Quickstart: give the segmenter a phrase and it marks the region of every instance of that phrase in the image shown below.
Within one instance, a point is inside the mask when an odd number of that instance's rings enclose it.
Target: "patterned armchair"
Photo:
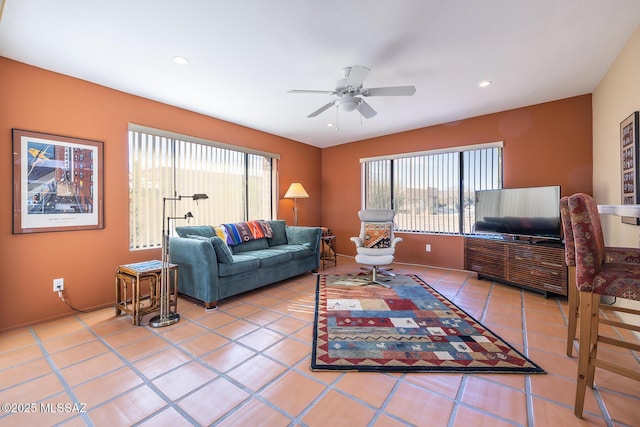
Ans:
[[[572,357],[574,341],[576,336],[577,322],[579,315],[579,295],[576,283],[576,271],[574,239],[569,210],[569,197],[566,196],[560,199],[560,210],[564,234],[565,246],[565,261],[568,268],[568,318],[567,341],[567,348],[566,352],[567,356]],[[625,248],[605,247],[605,263],[621,263],[640,264],[640,248]],[[603,308],[615,311],[615,307],[610,307],[603,306]]]
[[[393,233],[395,212],[391,209],[370,209],[368,210],[361,210],[357,213],[361,221],[361,227],[359,236],[350,239],[356,246],[357,254],[355,258],[358,263],[371,266],[372,276],[372,283],[387,286],[377,279],[378,272],[394,275],[387,270],[379,268],[381,266],[390,264],[394,261],[395,245],[403,240],[399,237],[395,237]]]
[[[596,202],[587,194],[579,193],[569,197],[568,202],[575,252],[576,286],[579,293],[580,329],[577,382],[574,411],[576,417],[582,417],[587,384],[593,389],[594,376],[596,367],[614,372],[623,376],[640,381],[640,367],[633,357],[629,358],[634,361],[632,366],[624,366],[616,363],[608,352],[597,353],[599,343],[615,346],[634,351],[640,351],[640,345],[637,340],[619,338],[623,335],[607,333],[599,329],[600,324],[636,331],[640,331],[640,326],[625,323],[614,316],[607,317],[600,315],[600,301],[601,295],[640,301],[640,265],[633,261],[637,255],[632,255],[628,258],[622,255],[611,256],[611,259],[619,259],[633,262],[606,262],[608,257],[605,247],[601,224]],[[638,310],[626,309],[617,306],[616,310],[638,315]],[[623,358],[615,360],[629,360]]]

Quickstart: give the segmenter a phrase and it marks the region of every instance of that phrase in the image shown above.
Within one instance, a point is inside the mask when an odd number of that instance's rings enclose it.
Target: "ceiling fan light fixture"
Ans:
[[[478,86],[481,87],[486,87],[490,85],[491,85],[492,82],[489,80],[483,80],[485,81],[481,81]]]
[[[337,107],[343,111],[353,111],[357,109],[360,104],[361,100],[359,98],[351,97],[345,97],[340,99],[336,100],[336,103]]]

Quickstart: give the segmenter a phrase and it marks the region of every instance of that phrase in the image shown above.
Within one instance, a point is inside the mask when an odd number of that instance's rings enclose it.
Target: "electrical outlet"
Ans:
[[[426,244],[426,248],[425,246],[426,252],[431,252],[431,246],[430,244]]]
[[[64,279],[62,278],[56,278],[58,279],[53,279],[53,290],[54,292],[63,291],[64,289]]]

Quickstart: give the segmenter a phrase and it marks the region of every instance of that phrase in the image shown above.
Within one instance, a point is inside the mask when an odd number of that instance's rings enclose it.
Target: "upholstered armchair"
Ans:
[[[358,263],[371,266],[372,276],[371,283],[387,286],[382,281],[378,280],[377,273],[394,275],[388,271],[379,267],[393,263],[396,244],[402,241],[402,238],[393,236],[395,211],[391,209],[367,209],[358,211],[358,215],[361,221],[361,226],[359,236],[350,239],[356,246],[357,253],[355,258]]]
[[[601,324],[612,326],[613,330],[622,329],[640,332],[639,326],[625,322],[617,316],[600,315],[600,305],[601,295],[640,301],[640,264],[633,262],[607,262],[607,252],[596,202],[588,194],[578,193],[569,197],[568,202],[575,252],[576,286],[579,293],[580,328],[577,381],[574,412],[577,417],[582,417],[586,390],[587,385],[593,387],[596,367],[616,373],[635,380],[640,380],[640,366],[634,357],[624,358],[610,357],[617,352],[597,352],[600,343],[633,351],[640,351],[640,345],[636,339],[625,339],[621,333],[612,333],[608,330],[598,330]],[[616,307],[616,311],[639,315],[637,310]],[[620,364],[621,360],[633,360],[629,366]]]

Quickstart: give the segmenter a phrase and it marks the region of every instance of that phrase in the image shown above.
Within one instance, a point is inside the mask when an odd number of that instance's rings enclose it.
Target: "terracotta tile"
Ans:
[[[156,394],[147,386],[144,385],[131,391],[88,412],[88,415],[94,424],[99,426],[104,425],[114,426],[121,425],[132,425],[164,407],[168,404]]]
[[[0,391],[0,402],[18,402],[23,403],[38,402],[46,398],[64,391],[64,387],[54,373],[50,373],[31,380],[22,382],[11,388]]]
[[[149,338],[154,334],[148,329],[143,327],[131,326],[130,328],[118,331],[103,338],[107,343],[116,348],[123,347],[130,344],[144,340]]]
[[[161,331],[161,335],[166,339],[175,343],[178,343],[189,339],[207,332],[209,331],[203,327],[188,321],[183,320],[176,324],[166,329]]]
[[[526,410],[526,399],[523,391],[497,384],[489,381],[474,377],[469,377],[464,387],[462,398],[463,402],[478,409],[501,417],[523,425],[527,423]]]
[[[202,360],[218,371],[225,372],[233,368],[253,356],[254,356],[255,352],[245,347],[232,342],[220,348],[215,350],[202,358]]]
[[[227,310],[226,311],[227,313],[237,317],[244,318],[251,314],[259,312],[262,309],[258,306],[250,304],[241,304]]]
[[[394,377],[386,375],[382,373],[370,373],[361,372],[348,374],[339,379],[334,387],[367,403],[375,407],[380,408],[395,385],[398,380]]]
[[[25,346],[17,345],[14,350],[10,350],[0,353],[0,370],[22,363],[44,357],[44,355],[39,345],[29,345]],[[3,340],[2,335],[0,335],[0,342]]]
[[[222,427],[253,426],[251,425],[274,426],[283,426],[290,425],[290,419],[280,413],[276,410],[257,400],[252,400],[247,403],[236,410],[228,417],[216,424],[217,426]]]
[[[255,392],[260,389],[279,375],[283,373],[288,368],[276,362],[261,355],[249,359],[232,370],[228,371],[227,375]]]
[[[41,340],[47,340],[80,331],[85,329],[84,325],[72,316],[39,324],[32,326],[33,330]]]
[[[573,408],[575,400],[576,386],[576,380],[551,374],[544,375],[532,375],[530,379],[531,383],[531,390],[534,395],[548,399]],[[595,413],[601,413],[593,392],[587,392],[585,398],[585,410]]]
[[[134,363],[135,367],[140,370],[143,375],[150,379],[156,378],[158,376],[190,361],[192,359],[183,352],[173,347],[171,347],[163,351],[144,358]]]
[[[356,401],[350,399],[335,391],[331,390],[318,401],[302,419],[303,423],[311,427],[338,426],[365,426],[370,422],[375,414],[375,411],[367,407]]]
[[[57,368],[61,369],[71,365],[105,353],[109,351],[109,348],[102,343],[96,340],[79,345],[78,345],[66,350],[62,350],[50,356]]]
[[[175,369],[164,375],[160,376],[153,380],[153,384],[159,388],[163,393],[172,400],[176,400],[198,388],[217,377],[216,373],[197,362],[190,362]]]
[[[406,427],[407,425],[406,423],[398,421],[383,413],[379,416],[371,426],[372,427]]]
[[[612,419],[616,422],[627,425],[637,425],[640,420],[640,399],[624,395],[599,388],[598,390]]]
[[[469,426],[478,427],[511,427],[514,425],[506,422],[489,414],[478,411],[472,408],[460,405],[455,412],[452,427],[465,427]],[[558,424],[541,424],[542,426],[549,425],[560,425]]]
[[[293,366],[305,357],[309,356],[311,350],[310,346],[291,338],[285,338],[263,352],[265,354],[282,363],[288,366]]]
[[[246,320],[250,322],[261,326],[265,326],[283,317],[281,313],[274,312],[267,309],[262,310],[252,314],[245,317],[245,321]]]
[[[244,336],[237,340],[239,342],[245,345],[258,351],[261,351],[269,347],[284,338],[284,336],[277,332],[264,328],[260,328]]]
[[[317,398],[324,389],[323,385],[300,374],[294,371],[288,371],[285,375],[270,385],[261,392],[261,396],[282,409],[292,416],[297,416],[316,398]]]
[[[120,394],[139,386],[143,381],[134,371],[127,367],[123,367],[114,371],[82,384],[72,390],[80,402],[86,403],[88,408],[95,408],[101,403],[106,401]]]
[[[218,310],[207,313],[205,316],[198,319],[198,323],[207,328],[214,330],[222,326],[230,323],[237,320],[237,318]]]
[[[299,319],[288,317],[284,317],[271,323],[268,326],[269,329],[272,329],[283,334],[288,335],[293,333],[308,325],[308,322]]]
[[[137,424],[138,427],[191,427],[194,425],[186,419],[177,411],[173,408],[169,407],[146,421]]]
[[[199,335],[186,341],[181,342],[180,347],[195,356],[201,356],[228,343],[229,340],[215,333],[204,333],[206,334]]]
[[[49,339],[43,340],[42,344],[49,353],[54,353],[64,349],[91,341],[96,340],[96,337],[91,332],[86,329],[81,329],[83,330],[74,331],[70,333],[53,337]]]
[[[429,420],[429,425],[438,426],[446,426],[453,408],[453,401],[449,399],[439,396],[433,393],[410,384],[403,383],[393,393],[385,409],[386,412],[414,425],[423,425],[425,420]]]
[[[112,353],[106,353],[81,362],[63,369],[60,371],[62,375],[67,382],[72,387],[76,385],[119,368],[123,366],[123,362],[118,357]]]
[[[35,345],[37,341],[31,332],[31,329],[25,328],[0,333],[0,355],[4,356],[3,352],[14,351],[23,347],[31,346]]]
[[[237,339],[249,333],[258,329],[258,326],[244,320],[237,320],[223,326],[216,328],[216,332],[230,339]]]
[[[37,359],[8,368],[2,371],[2,375],[0,375],[0,390],[6,388],[31,380],[50,373],[52,371],[47,361],[43,358]]]
[[[567,406],[543,399],[533,398],[533,415],[537,426],[583,426],[596,426],[603,427],[608,425],[601,417],[599,410],[597,415],[589,412],[585,412],[582,419],[575,417],[573,405]]]
[[[452,399],[458,394],[462,379],[462,376],[457,374],[447,374],[429,373],[427,374],[407,375],[404,379],[405,382],[413,384],[425,389],[433,391],[436,393],[441,394]]]
[[[164,350],[171,345],[159,337],[153,335],[149,338],[135,342],[123,347],[118,348],[117,352],[130,361],[135,361],[147,356]]]
[[[565,355],[567,354],[556,354],[545,352],[535,349],[529,349],[529,358],[532,360],[547,372],[566,377],[572,380],[575,380],[577,375],[577,358],[570,358]]]
[[[216,421],[225,414],[240,404],[248,398],[249,394],[223,378],[219,378],[177,402],[179,406],[201,425],[210,425]]]

